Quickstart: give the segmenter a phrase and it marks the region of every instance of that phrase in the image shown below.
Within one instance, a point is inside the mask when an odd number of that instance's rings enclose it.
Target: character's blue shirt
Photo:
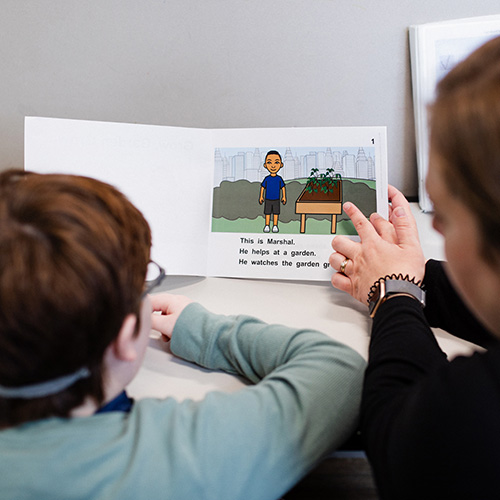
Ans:
[[[281,176],[277,175],[276,176],[268,175],[264,179],[261,185],[266,191],[265,195],[265,199],[270,200],[280,200],[280,189],[284,187],[285,184]]]

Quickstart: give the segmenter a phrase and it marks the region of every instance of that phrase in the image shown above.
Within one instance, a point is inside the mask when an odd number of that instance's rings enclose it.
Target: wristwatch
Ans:
[[[369,297],[369,314],[371,318],[373,318],[381,304],[385,302],[389,298],[394,295],[407,295],[412,297],[420,303],[422,307],[425,307],[425,298],[426,292],[421,287],[414,283],[406,280],[398,279],[380,279],[373,287]]]

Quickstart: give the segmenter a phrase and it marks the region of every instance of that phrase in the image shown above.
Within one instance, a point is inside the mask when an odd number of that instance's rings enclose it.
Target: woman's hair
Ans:
[[[431,113],[431,162],[435,156],[443,167],[443,174],[451,193],[464,203],[477,219],[482,242],[482,253],[491,263],[497,265],[500,261],[500,36],[483,45],[447,74],[438,85],[436,100],[430,109]]]
[[[121,193],[111,186],[90,178],[68,175],[45,175],[16,171],[0,173],[0,386],[17,387],[35,384],[70,374],[85,366],[90,370],[90,376],[53,395],[34,399],[0,398],[0,428],[50,416],[66,416],[89,397],[99,404],[103,401],[103,354],[118,333],[127,314],[139,314],[145,276],[150,254],[151,238],[150,228],[141,213]]]

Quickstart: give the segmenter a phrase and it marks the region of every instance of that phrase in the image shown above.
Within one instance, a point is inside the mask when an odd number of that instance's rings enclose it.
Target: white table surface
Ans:
[[[169,276],[159,290],[188,296],[215,313],[228,314],[249,314],[270,323],[279,323],[295,327],[305,327],[317,329],[353,348],[366,358],[368,350],[371,321],[368,316],[366,307],[348,295],[334,289],[329,282],[311,282],[201,277]],[[206,393],[212,390],[234,391],[242,387],[245,382],[237,377],[220,372],[211,372],[174,357],[169,351],[168,344],[152,337],[149,344],[144,362],[137,376],[128,388],[129,394],[135,398],[172,396],[180,400],[185,398],[202,399]],[[421,212],[415,202],[411,207],[417,220],[421,242],[426,258],[444,259],[442,237],[431,228],[432,215]],[[445,352],[451,357],[461,353],[468,353],[476,347],[436,329],[438,341]]]

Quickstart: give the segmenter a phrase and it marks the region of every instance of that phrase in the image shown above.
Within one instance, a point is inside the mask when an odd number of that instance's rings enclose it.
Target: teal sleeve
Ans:
[[[346,345],[339,343],[316,331],[304,329],[294,329],[279,325],[267,324],[253,317],[241,315],[235,316],[218,315],[208,312],[201,304],[193,303],[184,310],[177,322],[172,335],[171,350],[175,355],[209,369],[218,369],[243,376],[252,382],[256,383],[277,368],[285,365],[298,356],[301,360],[305,349],[312,357],[327,360],[334,349],[336,364],[342,358],[346,364],[355,366],[363,362],[360,356]]]
[[[174,354],[210,369],[220,369],[243,376],[255,384],[233,393],[211,392],[201,403],[184,402],[185,414],[182,421],[191,429],[188,441],[191,453],[196,456],[200,474],[202,470],[213,470],[218,463],[217,474],[203,477],[204,488],[213,488],[213,498],[240,498],[251,499],[276,498],[284,493],[326,454],[341,444],[356,429],[365,361],[362,357],[349,347],[313,330],[288,328],[280,325],[269,325],[248,316],[223,316],[210,313],[198,304],[191,304],[182,313],[175,326],[171,342],[171,349]]]

